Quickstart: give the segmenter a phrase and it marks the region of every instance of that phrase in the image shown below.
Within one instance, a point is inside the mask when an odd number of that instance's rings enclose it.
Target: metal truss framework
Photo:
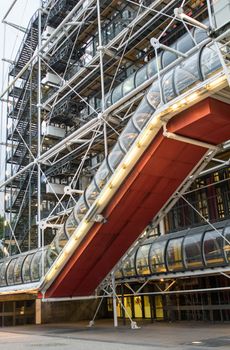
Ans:
[[[150,4],[146,1],[125,1],[124,10],[128,11],[128,23],[110,39],[106,42],[104,35],[110,36],[109,29],[104,29],[105,23],[112,24],[111,14],[118,2],[92,0],[86,1],[80,0],[67,11],[61,21],[57,14],[52,16],[56,26],[44,39],[45,29],[52,24],[50,17],[61,1],[52,1],[42,2],[34,21],[25,33],[25,47],[27,52],[22,70],[17,68],[18,61],[14,63],[14,73],[10,72],[11,78],[7,87],[1,94],[1,100],[10,102],[14,111],[12,116],[8,106],[8,121],[11,120],[12,132],[12,139],[6,140],[6,146],[11,146],[11,158],[10,175],[0,185],[11,198],[9,213],[6,217],[10,231],[6,237],[10,239],[6,250],[15,253],[31,247],[32,241],[30,236],[33,225],[35,232],[36,247],[45,247],[47,229],[51,229],[53,234],[65,220],[85,186],[80,184],[90,178],[102,160],[106,156],[148,87],[157,76],[159,80],[164,73],[183,60],[186,54],[174,50],[178,58],[163,70],[158,64],[156,74],[110,106],[106,105],[106,97],[123,78],[121,73],[123,69],[127,76],[141,66],[152,53],[151,41],[157,59],[162,49],[173,53],[173,50],[164,39],[167,35],[175,36],[177,26],[181,31],[190,33],[191,27],[197,28],[204,27],[202,22],[183,14],[192,8],[190,1],[155,1]],[[162,224],[163,219],[178,200],[190,187],[193,182],[205,171],[209,162],[219,158],[220,148],[213,148],[209,145],[202,145],[208,149],[206,155],[153,221],[152,229]],[[228,55],[229,36],[225,33],[215,38],[210,36],[205,42],[215,45],[223,67],[219,74],[220,79],[225,76],[230,87],[230,73]],[[116,309],[116,283],[114,278],[115,272],[124,261],[150,234],[146,230],[130,250],[122,259],[101,285],[100,289],[113,296],[114,310]],[[79,119],[73,123],[54,117],[56,110],[69,98],[78,104]],[[66,132],[61,140],[51,136],[42,135],[42,122],[45,120],[47,126],[54,124],[61,130],[63,124]],[[161,102],[160,113],[171,109],[171,115],[176,114],[180,101],[187,97],[186,93],[171,102],[165,103],[161,88]],[[25,209],[29,216],[28,237],[18,235],[16,230]],[[72,44],[65,58],[64,70],[49,60],[59,54],[65,45]],[[42,215],[42,181],[49,190],[49,195],[45,197],[47,202],[54,202],[47,214]],[[207,10],[210,26],[206,30],[214,29],[210,2],[207,0],[207,4],[194,14],[203,20],[202,13]],[[189,91],[189,95],[205,90],[202,96],[210,96],[210,91],[206,90],[207,84],[212,84],[212,77],[208,82],[204,81],[195,86]],[[63,168],[67,163],[75,166],[64,176],[60,176],[57,168]],[[61,195],[53,179],[62,178],[64,185]],[[15,213],[13,210],[14,191],[21,201]],[[81,57],[73,58],[78,45],[82,45],[84,53]],[[89,50],[91,34],[97,45],[93,55]],[[47,72],[52,75],[54,81],[42,84]],[[92,105],[90,100],[92,96],[101,100],[100,106]],[[175,280],[164,290],[159,290],[159,293],[168,293]],[[136,295],[140,295],[147,279],[138,291],[131,291]],[[37,222],[32,224],[32,206]],[[211,92],[217,98],[219,86]],[[24,119],[27,103],[29,119]],[[169,113],[161,122],[167,125]],[[177,137],[177,135],[169,135],[165,128],[165,137]],[[19,160],[14,154],[20,147]],[[137,327],[129,316],[132,329]],[[229,163],[228,160],[217,166],[222,167]],[[5,21],[16,0],[4,17]],[[115,312],[114,323],[117,327],[117,316]],[[226,87],[226,98],[229,99],[229,91]],[[195,42],[194,52],[200,46]],[[23,188],[22,193],[18,190],[18,186]],[[38,45],[33,47],[34,39]],[[177,139],[183,143],[190,140],[181,140]],[[97,162],[91,162],[95,156]],[[28,240],[27,247],[22,246]],[[154,31],[150,29],[154,23]],[[49,94],[45,95],[48,87]]]

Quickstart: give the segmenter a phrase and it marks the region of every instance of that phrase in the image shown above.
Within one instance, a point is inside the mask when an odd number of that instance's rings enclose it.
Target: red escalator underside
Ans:
[[[182,182],[205,154],[206,149],[194,145],[164,138],[161,131],[149,147],[120,188],[115,196],[104,211],[104,215],[108,221],[104,224],[95,224],[89,232],[86,237],[46,293],[46,297],[81,296],[90,295],[132,244],[152,219],[164,205]],[[216,145],[230,139],[230,106],[222,102],[208,98],[173,118],[168,125],[168,131]]]

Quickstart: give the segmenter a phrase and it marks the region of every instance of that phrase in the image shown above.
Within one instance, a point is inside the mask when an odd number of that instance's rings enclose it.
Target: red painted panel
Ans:
[[[106,224],[95,224],[76,251],[47,292],[46,297],[90,295],[116,263],[145,228],[151,219],[155,216],[186,177],[206,152],[204,148],[164,138],[161,132],[147,150],[105,210],[104,214],[108,220]],[[169,123],[169,131],[177,132],[184,136],[199,138],[206,142],[217,144],[230,138],[230,120],[229,115],[230,107],[222,102],[207,99],[180,114]],[[218,125],[217,129],[213,130],[213,125]]]

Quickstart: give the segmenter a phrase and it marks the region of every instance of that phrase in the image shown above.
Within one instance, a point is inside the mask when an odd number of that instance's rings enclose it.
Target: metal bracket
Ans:
[[[167,129],[166,123],[164,123],[163,126],[163,136],[167,138],[179,141],[186,143],[192,144],[201,147],[206,148],[212,150],[218,150],[221,148],[218,146],[194,139],[176,134],[171,132],[168,132]]]

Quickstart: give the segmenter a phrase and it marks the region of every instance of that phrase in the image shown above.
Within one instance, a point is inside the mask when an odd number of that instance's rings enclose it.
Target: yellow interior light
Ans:
[[[110,197],[111,196],[112,184],[109,184],[107,188],[101,193],[100,197],[97,202],[99,206],[100,205],[101,205],[107,201]]]
[[[135,144],[133,148],[128,153],[124,160],[124,164],[126,167],[126,168],[136,160],[140,152],[140,148],[138,144]]]
[[[226,77],[227,76],[223,75],[219,77],[213,81],[209,83],[206,87],[209,91],[210,90],[215,89],[216,88],[224,83],[226,79]]]
[[[186,98],[186,102],[189,103],[195,101],[199,96],[198,92],[195,92],[193,93],[187,97]]]

